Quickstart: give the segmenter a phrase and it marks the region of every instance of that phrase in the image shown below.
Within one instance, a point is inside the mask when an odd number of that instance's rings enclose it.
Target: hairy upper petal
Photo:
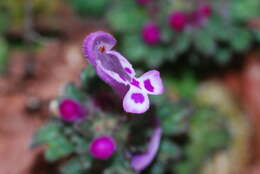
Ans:
[[[124,73],[127,73],[129,76],[134,77],[135,75],[135,71],[129,61],[123,56],[118,52],[116,51],[110,50],[112,51],[108,51],[107,54],[117,57],[123,69]]]
[[[110,34],[102,31],[98,31],[88,35],[85,39],[83,43],[83,48],[84,56],[88,59],[89,63],[95,66],[96,66],[96,62],[98,53],[100,52],[104,52],[112,49],[112,48],[116,43],[116,39]]]

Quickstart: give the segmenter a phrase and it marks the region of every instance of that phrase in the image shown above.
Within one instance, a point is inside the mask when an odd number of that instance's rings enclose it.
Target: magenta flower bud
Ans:
[[[202,4],[204,5],[199,6],[198,11],[199,14],[204,17],[208,17],[212,14],[212,10],[210,5],[206,4]]]
[[[92,156],[98,159],[105,160],[111,157],[116,149],[116,144],[113,138],[112,138],[108,136],[102,136],[95,139],[91,142],[89,150]]]
[[[188,17],[187,16],[184,12],[178,11],[176,12],[172,12],[169,17],[169,23],[171,28],[176,31],[182,31],[186,26],[188,21]]]
[[[62,119],[66,121],[74,121],[82,119],[85,113],[82,106],[75,100],[71,99],[65,99],[61,101],[59,105],[59,112]]]
[[[159,27],[155,24],[154,23],[151,23],[147,24],[143,27],[142,32],[142,37],[145,42],[150,45],[153,45],[158,43],[160,39],[160,31]]]
[[[212,14],[212,10],[210,5],[206,4],[199,6],[196,11],[192,12],[190,15],[190,20],[191,24],[196,25],[194,26],[199,26],[204,24],[208,19],[208,17]]]
[[[152,0],[136,0],[137,3],[143,5],[145,5],[151,1]]]

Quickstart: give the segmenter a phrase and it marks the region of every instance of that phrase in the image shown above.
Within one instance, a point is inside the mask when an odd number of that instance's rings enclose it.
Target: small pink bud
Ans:
[[[84,115],[83,109],[81,105],[75,100],[71,99],[65,99],[61,101],[59,105],[59,112],[62,119],[66,121],[73,121],[81,119]]]
[[[208,17],[212,14],[212,10],[211,6],[207,4],[202,4],[204,5],[199,6],[198,11],[198,13],[204,17]]]
[[[154,23],[151,23],[147,24],[143,27],[142,32],[142,37],[144,41],[148,44],[153,45],[158,43],[160,39],[160,31],[159,27],[155,24]]]
[[[188,19],[187,15],[183,12],[179,11],[174,11],[176,12],[172,12],[169,17],[169,23],[172,29],[176,31],[181,31],[186,27],[188,20]]]
[[[152,0],[136,0],[137,2],[138,3],[142,5],[144,5],[150,2]]]
[[[116,149],[116,144],[113,138],[106,136],[102,136],[95,139],[91,142],[89,150],[92,156],[98,159],[105,160],[111,157]]]

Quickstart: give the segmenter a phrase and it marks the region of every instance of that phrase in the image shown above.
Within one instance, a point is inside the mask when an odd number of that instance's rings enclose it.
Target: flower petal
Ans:
[[[124,96],[127,92],[127,91],[129,88],[130,87],[126,85],[120,81],[120,78],[119,79],[116,74],[116,77],[113,77],[113,73],[111,74],[104,69],[103,70],[102,66],[96,66],[96,71],[99,77],[114,89],[115,92],[120,96]],[[118,79],[119,81],[117,81]]]
[[[117,57],[121,64],[124,70],[129,76],[134,77],[135,75],[135,71],[132,66],[127,59],[118,52],[112,50],[110,51],[109,51],[106,53],[114,56]]]
[[[121,84],[127,85],[128,83],[127,78],[123,75],[113,71],[107,69],[103,67],[103,66],[100,61],[97,61],[96,71],[98,72],[102,71],[104,73],[98,73],[99,77],[106,82],[111,85],[113,84],[109,83],[109,81],[117,81],[119,83],[123,83]],[[106,76],[102,76],[105,74],[106,74]],[[107,79],[108,78],[110,79]]]
[[[134,86],[130,86],[130,88],[128,92],[126,94],[123,100],[123,107],[125,111],[126,112],[138,114],[141,114],[145,112],[149,109],[150,103],[147,93],[138,88]]]
[[[83,51],[85,56],[89,61],[92,65],[96,66],[97,54],[98,52],[107,51],[111,49],[116,43],[116,39],[110,34],[102,31],[98,31],[88,35],[85,39],[83,45]]]
[[[142,75],[138,80],[139,80],[143,89],[145,89],[148,94],[157,95],[159,95],[163,93],[164,92],[164,88],[163,83],[160,76],[160,72],[156,70],[150,70]]]
[[[148,167],[155,157],[159,148],[161,136],[162,135],[162,131],[160,127],[157,127],[154,131],[154,132],[148,146],[147,152],[142,154],[136,155],[135,154],[132,158],[131,165],[135,171],[141,171],[147,167]]]

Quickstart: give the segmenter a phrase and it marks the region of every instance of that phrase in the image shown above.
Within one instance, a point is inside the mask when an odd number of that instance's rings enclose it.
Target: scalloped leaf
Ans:
[[[107,16],[107,20],[108,20],[110,25],[115,31],[122,32],[133,32],[140,31],[144,23],[147,19],[147,17],[144,9],[140,8],[138,8],[136,3],[133,1],[124,1],[120,3],[118,3],[112,7],[112,9],[108,12]]]
[[[57,137],[56,136],[55,140],[49,141],[48,143],[48,147],[44,154],[46,159],[47,160],[51,162],[67,156],[71,154],[75,149],[73,144],[65,137],[61,135]]]
[[[83,16],[91,15],[96,16],[103,16],[105,14],[106,8],[109,2],[106,0],[69,0],[69,2],[77,13]]]

